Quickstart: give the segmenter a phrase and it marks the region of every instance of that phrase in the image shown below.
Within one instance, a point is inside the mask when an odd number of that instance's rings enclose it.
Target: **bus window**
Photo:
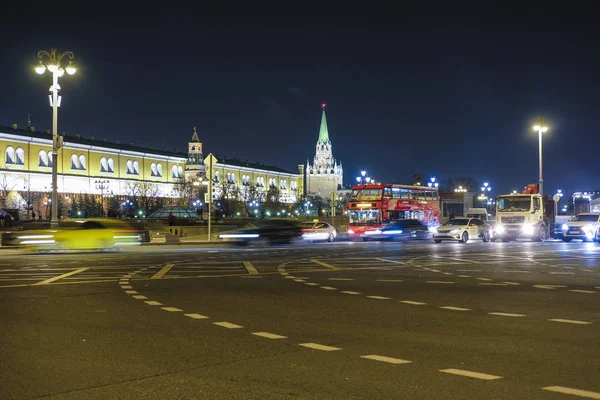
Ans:
[[[401,189],[401,198],[404,199],[410,199],[410,190],[408,189]]]
[[[392,187],[391,190],[392,194],[392,198],[397,199],[401,198],[401,189],[396,187]]]
[[[425,193],[425,199],[428,200],[433,200],[435,199],[434,196],[433,192],[429,191],[428,191],[426,192]]]
[[[387,198],[392,198],[392,192],[391,188],[387,187],[385,188],[384,189],[384,197]]]

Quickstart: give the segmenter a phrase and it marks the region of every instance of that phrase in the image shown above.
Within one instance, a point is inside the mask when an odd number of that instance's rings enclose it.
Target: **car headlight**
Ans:
[[[448,233],[454,234],[458,233],[462,230],[458,229],[454,229],[452,230]]]
[[[404,231],[397,229],[399,230],[392,230],[384,231],[383,234],[390,235],[398,234],[402,234],[403,232]]]
[[[565,231],[567,231],[569,228],[567,224],[563,224],[562,226],[562,230]]]
[[[528,223],[527,223],[523,225],[522,229],[525,234],[531,234],[534,232],[534,228],[532,224]]]
[[[588,224],[582,228],[586,235],[590,237],[593,236],[593,230],[594,228],[592,224]]]
[[[433,233],[437,233],[438,231],[437,232],[437,227],[428,227],[428,230]]]
[[[503,225],[499,224],[495,226],[495,231],[498,233],[504,233],[505,229]]]

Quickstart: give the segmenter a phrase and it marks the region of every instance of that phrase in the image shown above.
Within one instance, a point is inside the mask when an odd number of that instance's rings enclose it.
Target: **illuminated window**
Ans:
[[[291,182],[291,190],[296,191],[297,191],[297,180],[296,182],[295,180]]]
[[[177,168],[178,174],[178,178],[182,178],[183,176],[183,170],[182,166],[178,166]]]
[[[5,163],[8,164],[15,164],[15,160],[16,156],[15,155],[15,151],[13,147],[12,146],[8,146],[5,151]]]
[[[49,153],[47,155],[47,165],[48,167],[52,167],[53,164],[52,159],[52,155],[53,154]]]
[[[151,175],[152,177],[156,177],[158,176],[157,165],[155,163],[151,163],[150,170],[151,168]]]
[[[215,174],[215,176],[213,180],[215,183],[219,183],[220,181],[220,176],[219,171],[216,171]]]
[[[131,160],[127,160],[126,165],[127,170],[127,174],[132,175],[134,174],[133,163],[133,161]]]
[[[38,163],[39,167],[47,167],[48,165],[48,156],[45,150],[40,150],[38,157]]]
[[[25,155],[23,148],[19,147],[16,150],[16,164],[19,165],[24,165]]]
[[[139,162],[137,161],[133,161],[133,165],[134,175],[139,175]]]
[[[108,163],[106,158],[105,157],[101,157],[100,162],[100,172],[108,172]]]
[[[227,183],[232,185],[235,184],[235,177],[234,173],[230,172],[228,173],[227,174]]]
[[[280,179],[280,189],[283,190],[287,189],[287,184],[286,180],[282,179],[281,181]]]
[[[84,155],[80,155],[79,158],[79,169],[82,170],[86,170],[86,159]]]
[[[72,154],[71,159],[71,169],[74,170],[79,170],[79,159],[77,155],[76,154]]]
[[[108,158],[107,162],[108,170],[109,173],[114,173],[114,162],[113,158]]]
[[[257,187],[262,188],[264,187],[264,177],[257,177],[256,181],[256,185]]]
[[[157,164],[157,173],[158,175],[156,176],[162,177],[162,164],[158,163],[160,164]]]

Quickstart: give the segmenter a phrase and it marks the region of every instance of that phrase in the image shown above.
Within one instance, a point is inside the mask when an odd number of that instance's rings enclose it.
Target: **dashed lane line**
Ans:
[[[570,292],[579,293],[594,294],[599,292],[587,290],[569,290]]]
[[[431,284],[453,284],[456,282],[450,281],[426,281],[426,283]]]
[[[577,320],[563,319],[556,318],[554,319],[548,319],[548,321],[555,322],[563,323],[567,323],[581,325],[591,325],[592,323],[593,322]]]
[[[320,286],[321,289],[328,290],[337,290],[337,288],[328,286]]]
[[[166,274],[173,268],[175,264],[166,264],[157,272],[149,279],[160,279]]]
[[[567,286],[561,285],[533,285],[534,288],[545,289],[552,290],[558,288],[564,288]]]
[[[501,316],[508,317],[523,317],[527,315],[523,314],[505,313],[503,312],[490,312],[489,315]]]
[[[471,311],[471,309],[459,307],[451,306],[441,306],[438,308],[442,309],[456,311]]]
[[[275,334],[267,332],[253,332],[252,334],[257,336],[266,338],[271,339],[283,339],[287,338],[286,336]]]
[[[138,292],[134,290],[125,290],[125,293],[128,294],[132,295],[133,294],[138,294]]]
[[[484,282],[480,283],[479,284],[479,285],[492,286],[508,286],[508,284],[504,283],[485,282]]]
[[[235,324],[228,322],[215,322],[212,324],[219,326],[230,329],[238,329],[243,328],[243,326]]]
[[[352,281],[355,279],[351,278],[328,278],[328,280],[333,281]]]
[[[184,316],[194,319],[207,319],[210,317],[195,313],[191,313],[189,314],[184,314]]]
[[[304,282],[307,280],[305,279],[293,279],[293,281],[298,282]]]
[[[121,285],[121,288],[124,289],[133,289],[133,287],[129,285]]]
[[[520,283],[514,282],[510,282],[506,281],[508,282],[501,282],[508,285],[512,285],[516,286],[517,285],[521,285]]]
[[[428,303],[414,301],[404,300],[403,301],[399,301],[400,303],[412,305],[425,305]]]
[[[148,298],[146,296],[142,295],[133,295],[132,297],[139,300],[147,300]]]
[[[182,312],[183,310],[178,308],[172,307],[162,307],[160,308],[166,311],[173,312]]]
[[[259,273],[250,261],[243,261],[243,264],[249,275],[258,275]]]
[[[32,286],[45,285],[49,284],[64,278],[75,275],[88,270],[91,268],[87,267],[85,268],[80,268],[76,270],[48,279],[47,279],[43,281],[32,284]]]
[[[478,277],[480,278],[476,278],[477,280],[486,281],[491,281],[494,279],[486,278]]]
[[[380,296],[366,296],[366,298],[381,300],[388,300],[392,299],[390,297]]]
[[[405,364],[412,363],[412,361],[395,358],[385,356],[377,355],[363,355],[365,356],[360,356],[360,358],[368,359],[397,365],[401,364]]]
[[[486,380],[493,380],[500,379],[503,377],[499,376],[482,373],[464,370],[458,369],[445,369],[443,370],[438,370],[441,372],[456,375],[468,377],[477,379]]]
[[[457,275],[458,277],[465,278],[471,278],[471,276],[469,275]]]
[[[352,295],[360,295],[361,293],[362,292],[350,291],[340,291],[340,293]]]
[[[319,265],[334,271],[340,270],[340,268],[326,263],[316,259],[312,258],[311,257],[310,261],[315,264]]]
[[[313,343],[302,343],[298,345],[305,347],[317,350],[326,351],[335,351],[342,350],[341,348]]]
[[[310,286],[319,286],[319,284],[318,283],[310,282],[304,282],[305,285]]]
[[[380,282],[404,282],[404,280],[396,279],[378,279],[375,281]]]
[[[572,395],[590,399],[600,400],[600,393],[572,388],[565,387],[561,386],[548,386],[541,389],[544,390],[559,393]]]
[[[145,303],[149,305],[158,306],[159,306],[163,304],[157,301],[145,301]]]

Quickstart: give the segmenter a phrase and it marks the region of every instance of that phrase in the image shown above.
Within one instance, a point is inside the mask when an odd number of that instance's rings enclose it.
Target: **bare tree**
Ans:
[[[19,178],[10,178],[5,172],[0,175],[0,208],[5,207],[6,205],[6,201],[8,197],[10,192],[17,186]]]
[[[126,187],[126,192],[134,201],[138,203],[138,208],[144,210],[147,215],[154,211],[159,204],[159,199],[160,191],[157,185],[149,182],[136,182],[134,183],[128,183]]]
[[[243,202],[244,208],[247,215],[250,215],[252,211],[250,205],[253,201],[260,201],[259,195],[256,186],[252,183],[247,184],[249,185],[244,185],[244,187],[241,191],[241,198]]]

